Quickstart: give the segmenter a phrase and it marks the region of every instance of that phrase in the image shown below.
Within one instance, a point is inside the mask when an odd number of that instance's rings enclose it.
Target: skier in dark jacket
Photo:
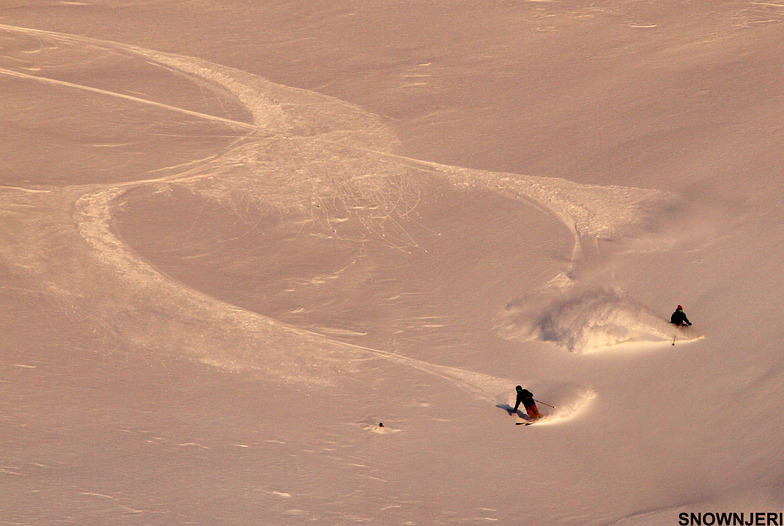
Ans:
[[[517,395],[516,396],[516,401],[513,412],[516,412],[521,403],[522,403],[526,410],[527,415],[532,419],[538,419],[540,415],[532,393],[518,385],[516,388]]]
[[[688,319],[685,314],[681,305],[678,305],[676,311],[672,314],[671,319],[671,323],[678,325],[684,325],[691,326],[692,324]]]

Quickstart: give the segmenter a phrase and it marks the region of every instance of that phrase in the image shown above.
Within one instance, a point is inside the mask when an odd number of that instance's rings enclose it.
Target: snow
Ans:
[[[780,512],[784,507],[782,312],[784,254],[782,152],[784,11],[774,4],[582,1],[476,2],[268,2],[91,0],[83,2],[7,2],[0,6],[0,151],[5,163],[0,175],[0,413],[2,420],[0,523],[6,524],[676,524],[679,512]],[[514,426],[525,419],[509,414],[518,383],[534,393],[544,418],[534,426]],[[676,330],[666,320],[680,303],[695,326]]]

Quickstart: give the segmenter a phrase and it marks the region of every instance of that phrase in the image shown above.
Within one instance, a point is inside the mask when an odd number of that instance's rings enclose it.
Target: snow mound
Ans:
[[[371,433],[384,435],[387,434],[396,434],[401,432],[401,429],[391,427],[387,425],[382,422],[375,424],[365,424],[361,426],[363,430]]]
[[[631,342],[670,342],[676,334],[679,341],[696,339],[703,336],[695,331],[676,328],[661,315],[617,291],[604,288],[548,288],[537,293],[526,296],[509,305],[501,315],[497,327],[500,334],[509,339],[523,341],[539,340],[553,343],[572,352],[589,352]]]

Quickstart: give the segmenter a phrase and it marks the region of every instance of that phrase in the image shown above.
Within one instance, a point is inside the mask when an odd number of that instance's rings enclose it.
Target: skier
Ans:
[[[527,415],[532,419],[538,419],[540,415],[532,393],[518,385],[516,387],[517,396],[516,394],[516,402],[512,413],[517,412],[519,406],[522,403],[526,410]]]
[[[679,326],[684,325],[691,326],[692,324],[688,319],[685,314],[681,305],[678,305],[676,311],[672,314],[671,319],[671,323]]]

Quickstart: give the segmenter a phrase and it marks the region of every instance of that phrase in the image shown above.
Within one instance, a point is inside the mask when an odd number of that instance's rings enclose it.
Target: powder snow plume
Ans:
[[[672,339],[674,329],[662,316],[651,309],[613,289],[598,287],[582,287],[575,285],[563,287],[550,286],[510,303],[499,317],[498,330],[505,338],[524,341],[539,340],[553,343],[572,352],[587,352],[627,342],[664,342]],[[695,335],[684,335],[681,339],[692,339]]]

